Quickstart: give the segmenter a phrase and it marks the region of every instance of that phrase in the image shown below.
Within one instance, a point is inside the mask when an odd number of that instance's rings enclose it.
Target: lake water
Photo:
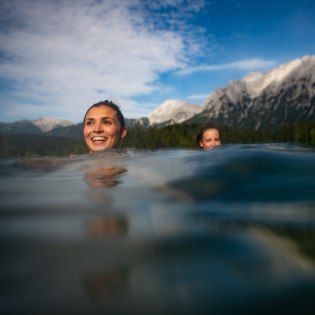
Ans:
[[[263,144],[257,145],[225,145],[211,151],[187,150],[172,150],[109,152],[92,155],[50,159],[0,159],[0,239],[1,249],[0,272],[0,314],[227,314],[315,314],[315,149],[287,144]]]

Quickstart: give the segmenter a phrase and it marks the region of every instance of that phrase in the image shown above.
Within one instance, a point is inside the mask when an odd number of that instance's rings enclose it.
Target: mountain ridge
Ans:
[[[185,123],[189,124],[194,123],[201,124],[210,122],[219,126],[225,125],[231,127],[259,130],[276,128],[288,123],[296,123],[315,119],[315,56],[304,56],[277,67],[266,73],[258,72],[251,72],[239,80],[230,80],[226,87],[220,88],[209,94],[201,105],[192,104],[181,100],[166,100],[147,117],[136,119],[126,119],[126,128],[155,126],[160,127],[174,124]],[[49,136],[61,136],[82,139],[82,123],[74,124],[68,121],[47,117],[31,121],[23,120],[12,123],[0,123],[0,134],[15,134],[19,133],[34,134],[42,133]]]
[[[285,65],[282,65],[264,74],[260,73],[249,74],[242,79],[237,81],[230,81],[226,87],[217,89],[207,97],[203,103],[201,112],[190,119],[187,123],[195,122],[198,123],[210,121],[215,124],[241,128],[253,129],[258,130],[278,127],[286,123],[295,123],[315,119],[315,56],[306,56],[302,58],[295,60]]]
[[[31,121],[33,122],[32,123],[38,127],[44,132],[48,132],[58,127],[67,127],[73,125],[73,123],[67,120],[62,119],[58,119],[51,117],[42,117]]]
[[[148,118],[150,125],[154,125],[164,123],[169,121],[171,123],[179,123],[183,122],[200,112],[201,108],[199,105],[191,104],[185,101],[179,100],[168,100],[164,102],[150,114]]]

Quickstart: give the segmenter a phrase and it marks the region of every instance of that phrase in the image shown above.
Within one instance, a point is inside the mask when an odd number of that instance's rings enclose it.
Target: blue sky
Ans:
[[[193,104],[202,104],[205,98],[217,88],[226,86],[230,80],[237,80],[254,71],[265,72],[275,67],[306,55],[315,55],[315,2],[311,0],[266,0],[262,1],[246,0],[189,0],[141,0],[0,0],[0,122],[10,122],[22,119],[36,119],[42,117],[52,117],[69,120],[76,123],[81,121],[87,107],[101,100],[111,99],[119,105],[127,118],[134,118],[147,116],[165,101],[171,99],[185,100]]]

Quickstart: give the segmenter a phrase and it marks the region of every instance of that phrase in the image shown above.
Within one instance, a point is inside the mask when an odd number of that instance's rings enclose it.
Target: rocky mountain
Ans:
[[[74,139],[77,140],[83,140],[83,123],[74,124],[66,120],[59,120],[52,118],[41,118],[33,121],[27,120],[21,120],[16,122],[8,123],[0,123],[0,135],[24,134],[41,135]],[[144,117],[139,119],[125,119],[126,127],[130,128],[138,126],[143,127],[149,127],[149,122],[148,118]]]
[[[67,120],[63,120],[57,119],[51,117],[47,117],[45,118],[40,118],[32,121],[33,124],[38,127],[44,132],[47,132],[59,127],[67,127],[73,125],[73,123]]]
[[[80,124],[74,124],[67,126],[60,126],[53,129],[45,133],[45,135],[50,136],[66,138],[74,139],[79,140],[83,140],[83,123],[78,123]]]
[[[200,112],[201,108],[199,105],[193,105],[181,100],[168,100],[163,103],[149,115],[148,120],[149,118],[149,124],[152,125],[162,124],[165,125],[176,123],[181,123],[187,120],[196,114]]]
[[[266,73],[255,72],[247,75],[241,80],[230,81],[226,87],[217,89],[205,99],[202,106],[190,104],[180,100],[169,100],[164,102],[147,117],[136,119],[126,119],[127,128],[138,126],[142,127],[155,126],[161,127],[176,123],[196,123],[201,124],[209,122],[219,125],[226,125],[231,127],[264,130],[281,126],[286,123],[296,123],[315,119],[315,56],[307,56],[278,67]],[[82,124],[73,124],[68,121],[51,118],[41,118],[33,121],[23,120],[11,123],[0,123],[0,134],[41,134],[82,140]]]
[[[8,123],[0,123],[0,135],[7,134],[41,134],[42,130],[37,126],[32,123],[32,121],[28,120],[21,120],[16,122]]]
[[[281,66],[267,73],[251,73],[241,80],[237,81],[231,81],[226,88],[218,89],[208,96],[202,105],[202,110],[192,118],[186,121],[187,123],[198,122],[198,123],[211,122],[218,125],[226,125],[237,128],[245,128],[259,130],[263,130],[280,126],[286,123],[295,123],[310,120],[315,120],[315,56],[306,56]]]
[[[0,123],[0,135],[7,134],[41,134],[46,133],[56,128],[60,128],[67,127],[73,125],[70,121],[51,118],[40,118],[35,120],[20,120],[15,122],[9,123]]]

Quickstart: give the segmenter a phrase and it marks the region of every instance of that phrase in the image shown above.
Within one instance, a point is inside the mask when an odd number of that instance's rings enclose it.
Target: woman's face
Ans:
[[[101,151],[112,148],[116,148],[122,138],[126,135],[126,130],[124,127],[122,131],[122,129],[115,110],[105,105],[100,106],[91,108],[87,113],[85,118],[84,125],[83,133],[86,144],[90,150],[90,153]]]
[[[214,147],[221,145],[220,135],[218,130],[214,128],[209,128],[211,129],[208,129],[204,132],[201,140],[199,143],[200,147],[204,149],[205,150],[211,149]]]

